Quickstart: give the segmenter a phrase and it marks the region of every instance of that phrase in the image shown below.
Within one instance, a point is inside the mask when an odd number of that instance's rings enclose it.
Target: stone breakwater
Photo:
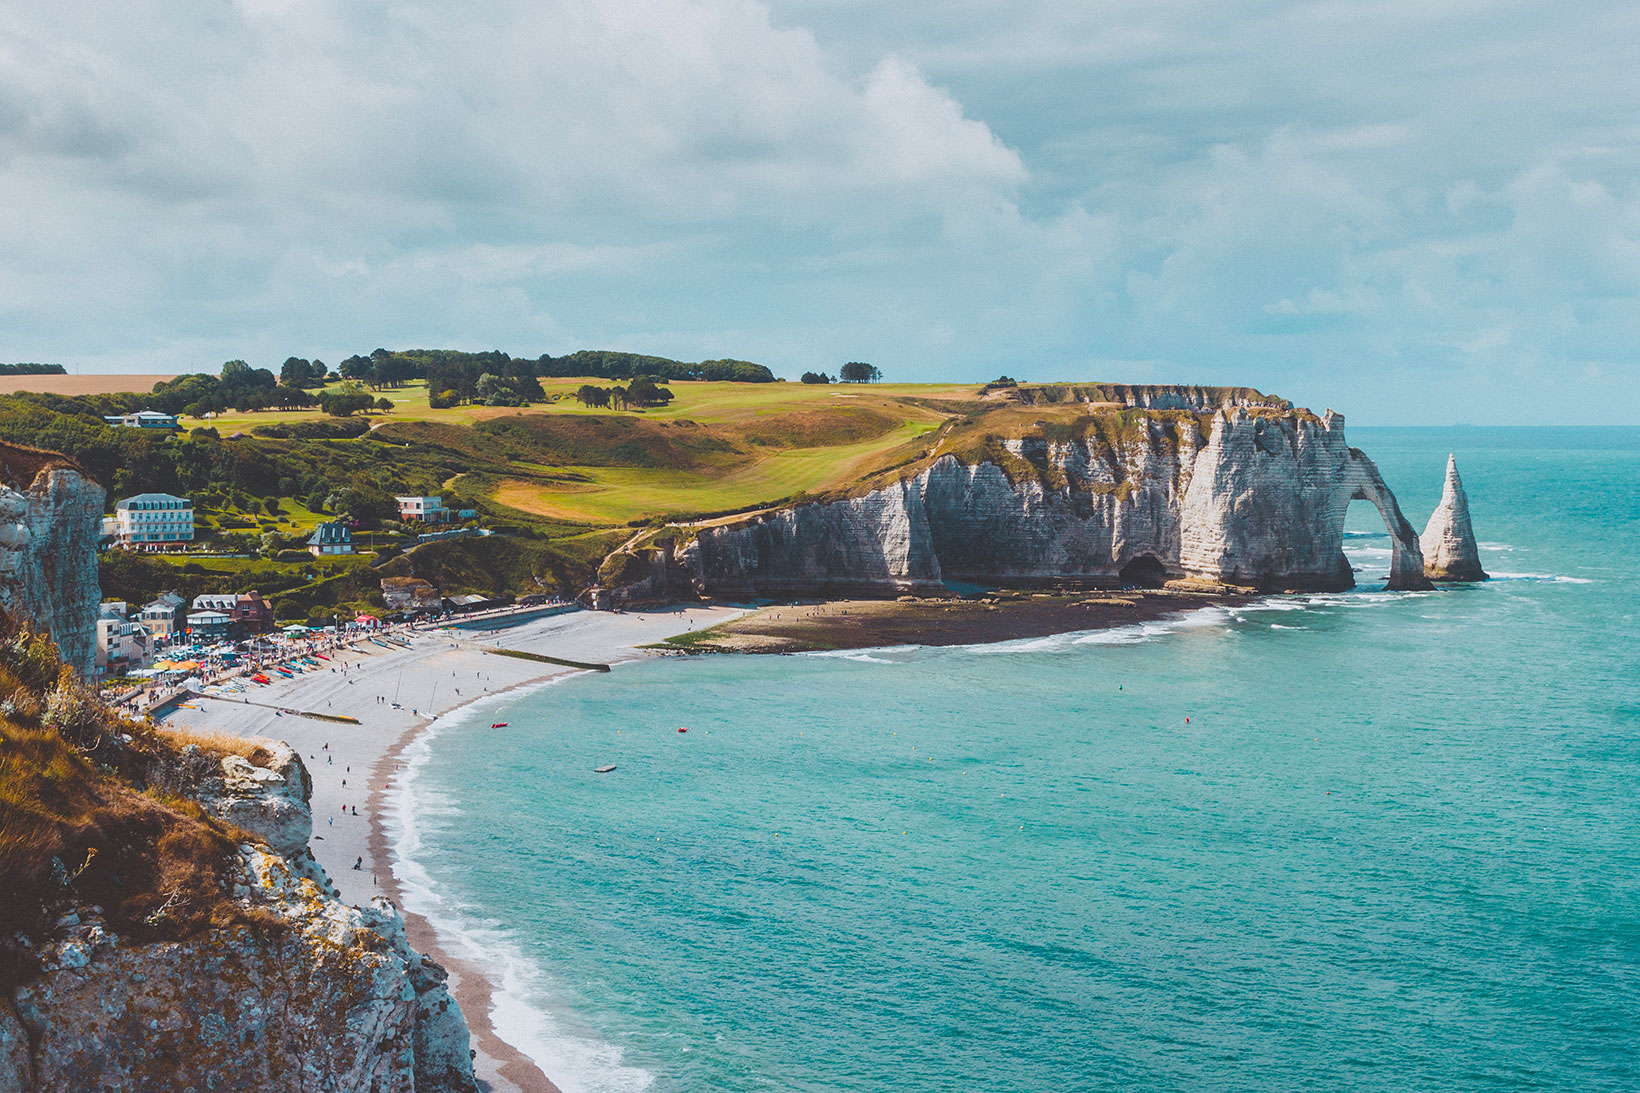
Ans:
[[[446,988],[444,970],[409,947],[398,910],[379,897],[366,907],[346,907],[310,854],[309,777],[299,757],[285,745],[262,740],[256,763],[234,754],[221,759],[221,772],[196,788],[203,808],[266,841],[240,844],[230,883],[246,920],[178,940],[140,942],[109,932],[97,907],[67,908],[49,936],[30,940],[37,970],[16,989],[12,1005],[0,1006],[0,1093],[43,1093],[56,1090],[216,1089],[340,1093],[476,1093],[466,1023]]]
[[[97,555],[105,490],[59,456],[0,443],[0,608],[17,618],[26,619],[50,635],[58,647],[62,660],[87,677],[94,666],[96,609],[101,598]]]
[[[1227,404],[1208,414],[1131,409],[1066,430],[1031,429],[990,439],[982,457],[935,453],[930,463],[854,496],[803,504],[708,526],[673,529],[631,549],[623,565],[605,564],[605,573],[621,574],[613,600],[682,595],[875,595],[942,591],[946,580],[1015,583],[1078,581],[1108,585],[1159,584],[1171,578],[1268,590],[1334,590],[1352,587],[1355,579],[1343,551],[1344,516],[1352,500],[1367,500],[1377,508],[1392,539],[1391,589],[1428,588],[1418,537],[1371,459],[1347,443],[1341,414]]]

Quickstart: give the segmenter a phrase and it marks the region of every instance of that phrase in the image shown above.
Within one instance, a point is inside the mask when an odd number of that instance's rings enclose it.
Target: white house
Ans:
[[[149,410],[143,410],[124,415],[105,415],[104,419],[109,425],[142,428],[173,429],[179,424],[177,416]]]
[[[154,548],[177,547],[194,539],[194,513],[192,500],[162,493],[145,493],[117,501],[115,515],[109,528],[122,546]]]
[[[477,514],[476,510],[469,509],[457,510],[446,508],[440,496],[401,496],[396,498],[399,508],[400,520],[407,523],[416,522],[432,524],[473,519]]]

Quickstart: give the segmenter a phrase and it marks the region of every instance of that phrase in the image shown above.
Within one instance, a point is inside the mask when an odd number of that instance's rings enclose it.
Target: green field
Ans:
[[[396,405],[392,412],[368,414],[375,438],[414,445],[425,436],[405,427],[427,425],[479,431],[526,423],[532,429],[552,420],[626,418],[645,423],[628,443],[601,462],[581,461],[589,452],[546,451],[540,458],[512,458],[503,464],[459,472],[440,484],[448,490],[456,483],[510,514],[594,527],[754,508],[798,495],[836,488],[897,461],[924,435],[974,406],[976,386],[902,384],[848,385],[761,384],[679,381],[668,385],[675,399],[667,406],[627,411],[586,408],[571,396],[581,384],[610,382],[581,378],[542,380],[549,401],[522,408],[470,406],[436,410],[429,407],[424,381],[378,392]],[[327,419],[319,411],[261,411],[224,414],[209,422],[224,436],[252,432],[259,426]],[[673,458],[668,449],[679,428],[720,447],[703,458]]]
[[[544,399],[520,408],[470,405],[434,410],[422,379],[370,392],[394,406],[346,421],[315,410],[236,412],[183,420],[176,434],[107,428],[98,406],[16,402],[0,420],[0,441],[53,446],[76,459],[116,497],[151,489],[195,497],[197,544],[191,554],[106,558],[104,588],[110,596],[139,601],[169,587],[193,594],[261,586],[274,595],[280,618],[314,617],[327,609],[380,609],[379,581],[382,576],[425,576],[447,593],[577,592],[591,581],[605,555],[642,527],[709,520],[848,488],[941,451],[962,423],[1021,413],[1033,418],[1052,412],[985,397],[977,385],[931,384],[817,385],[672,380],[670,404],[635,410],[589,409],[572,396],[584,383],[607,388],[613,380],[543,378]],[[493,537],[417,544],[397,522],[393,496],[441,492],[472,504]],[[296,553],[317,522],[341,517],[355,520],[359,550],[376,549],[380,568],[368,568],[366,558],[297,560]],[[254,554],[246,558],[204,557],[211,550]]]

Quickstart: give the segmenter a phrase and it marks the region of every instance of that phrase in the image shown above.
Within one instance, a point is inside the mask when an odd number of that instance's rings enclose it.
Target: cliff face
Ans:
[[[196,790],[206,810],[268,841],[239,845],[231,895],[244,912],[239,920],[178,940],[139,942],[111,933],[96,907],[78,907],[59,917],[52,934],[31,944],[39,969],[17,988],[12,1006],[0,1004],[0,1093],[30,1093],[74,1089],[197,1089],[395,1093],[471,1093],[475,1090],[467,1027],[446,988],[444,971],[409,948],[398,912],[383,898],[363,909],[344,906],[306,848],[311,831],[307,772],[290,748],[265,741],[256,762],[230,755]]]
[[[1353,573],[1342,551],[1344,515],[1352,499],[1367,499],[1378,508],[1395,543],[1390,588],[1427,588],[1418,539],[1372,461],[1345,441],[1343,418],[1263,405],[1222,404],[1209,415],[1197,413],[1203,393],[1233,389],[1164,389],[1149,400],[1169,413],[1133,408],[1073,429],[1044,429],[992,440],[981,458],[941,455],[923,468],[859,496],[812,503],[696,529],[677,546],[660,549],[643,591],[671,590],[723,595],[913,592],[939,588],[943,580],[1018,582],[1066,580],[1140,585],[1178,576],[1270,589],[1339,589],[1353,586]]]
[[[87,677],[94,666],[96,609],[100,599],[97,552],[105,494],[102,488],[59,458],[5,444],[0,446],[0,516],[0,609],[34,623],[54,639],[65,662]]]
[[[1488,578],[1481,565],[1465,492],[1455,464],[1455,457],[1449,454],[1442,499],[1427,525],[1420,542],[1425,559],[1425,573],[1431,580],[1461,582],[1484,581]]]

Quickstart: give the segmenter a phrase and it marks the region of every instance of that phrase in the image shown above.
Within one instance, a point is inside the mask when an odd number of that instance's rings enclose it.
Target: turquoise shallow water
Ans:
[[[1640,430],[1353,430],[1420,527],[1438,498],[1445,453],[1457,452],[1493,583],[1420,595],[1375,592],[1388,558],[1365,503],[1351,509],[1361,591],[1198,612],[1176,623],[1001,646],[826,656],[665,660],[575,679],[472,712],[419,749],[403,805],[414,904],[459,932],[504,983],[501,1025],[570,1090],[1467,1090],[1640,1089]]]

